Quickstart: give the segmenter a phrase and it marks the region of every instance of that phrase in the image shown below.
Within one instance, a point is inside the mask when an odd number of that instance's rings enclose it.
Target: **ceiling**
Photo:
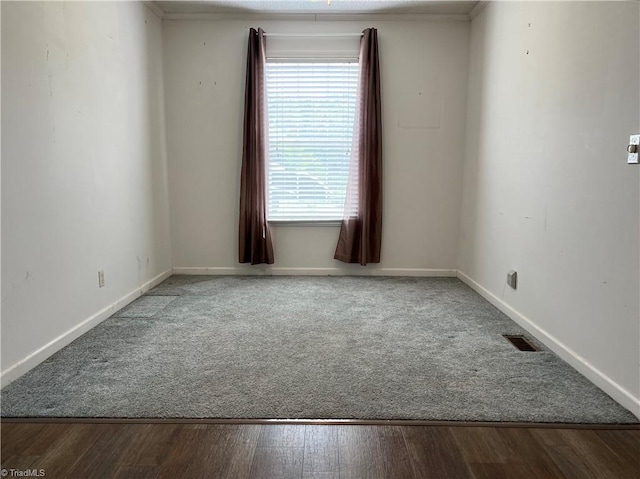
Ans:
[[[356,14],[373,13],[436,14],[468,14],[479,1],[465,1],[399,0],[217,0],[181,1],[156,1],[155,4],[167,14],[189,14],[204,13],[208,14],[231,13],[307,14]]]

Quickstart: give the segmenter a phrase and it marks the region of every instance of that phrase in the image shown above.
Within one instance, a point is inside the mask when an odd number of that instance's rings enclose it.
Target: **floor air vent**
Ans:
[[[515,347],[521,351],[537,351],[537,348],[530,343],[524,336],[520,335],[502,335]]]

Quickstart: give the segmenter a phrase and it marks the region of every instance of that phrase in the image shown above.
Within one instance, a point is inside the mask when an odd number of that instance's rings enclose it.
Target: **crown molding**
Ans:
[[[329,21],[351,21],[355,20],[374,21],[413,21],[436,22],[470,22],[468,14],[421,14],[399,13],[368,13],[366,14],[318,14],[316,20],[320,21],[324,20]]]
[[[470,17],[466,14],[412,14],[406,13],[387,14],[383,13],[343,14],[301,14],[295,13],[287,14],[276,13],[272,14],[268,13],[164,13],[162,17],[165,20],[197,21],[297,21],[401,21],[445,22],[462,23],[469,23]]]
[[[165,16],[165,14],[163,10],[154,2],[156,1],[143,1],[142,3],[153,13],[160,19],[162,20]]]
[[[270,14],[250,13],[164,13],[163,20],[198,21],[266,21],[270,20],[283,21],[316,21],[316,14],[294,14],[278,13]]]
[[[484,1],[479,1],[468,14],[470,20],[472,20],[486,8],[490,2],[487,0],[482,0]]]

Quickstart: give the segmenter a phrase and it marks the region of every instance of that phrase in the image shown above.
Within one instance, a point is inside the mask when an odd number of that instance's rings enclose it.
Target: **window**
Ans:
[[[357,60],[345,61],[273,60],[266,64],[266,88],[268,120],[268,221],[337,221],[342,219],[352,144],[353,127],[356,109],[358,76],[359,70]]]

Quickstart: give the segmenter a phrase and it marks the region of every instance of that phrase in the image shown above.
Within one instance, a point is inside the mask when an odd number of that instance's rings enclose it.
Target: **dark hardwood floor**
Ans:
[[[6,470],[6,477],[20,477],[16,471],[44,472],[46,478],[170,478],[435,478],[439,479],[458,478],[492,479],[515,478],[610,478],[629,479],[640,478],[640,429],[607,429],[528,427],[373,425],[306,425],[178,423],[166,424],[51,422],[43,423],[5,422],[0,426],[2,447],[2,468]]]

